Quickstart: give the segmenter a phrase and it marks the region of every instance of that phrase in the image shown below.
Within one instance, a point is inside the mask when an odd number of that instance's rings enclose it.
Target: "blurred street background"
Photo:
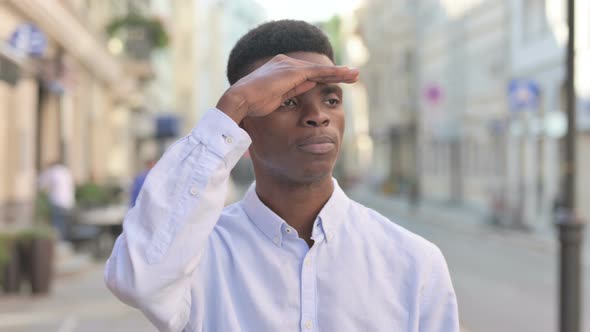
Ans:
[[[335,176],[351,197],[437,244],[446,256],[457,293],[462,325],[467,332],[558,331],[559,295],[559,243],[554,218],[567,197],[564,193],[563,161],[568,129],[577,139],[576,217],[590,222],[590,80],[590,0],[576,0],[575,83],[576,125],[567,127],[566,49],[568,36],[567,0],[362,0],[288,1],[266,0],[0,0],[0,285],[0,332],[155,331],[140,313],[118,302],[104,287],[101,271],[126,214],[150,167],[173,141],[187,134],[228,87],[224,69],[231,47],[246,31],[267,20],[288,18],[308,20],[320,26],[332,40],[337,63],[361,69],[360,82],[344,87],[347,128]],[[581,263],[582,332],[590,332],[590,246],[583,245]],[[250,162],[244,157],[233,170],[229,202],[238,200],[253,178]],[[59,191],[66,205],[56,208],[47,197]],[[73,193],[70,197],[54,187],[56,183],[70,183]]]

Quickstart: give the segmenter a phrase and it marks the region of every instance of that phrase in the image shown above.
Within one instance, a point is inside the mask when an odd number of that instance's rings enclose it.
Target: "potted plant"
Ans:
[[[38,224],[30,228],[22,231],[18,235],[19,250],[21,254],[21,259],[22,269],[26,274],[30,282],[31,288],[33,294],[45,294],[49,292],[53,279],[55,256],[55,245],[57,237],[54,229],[46,224]]]
[[[100,184],[89,182],[77,186],[75,191],[76,205],[82,208],[90,208],[103,207],[111,205],[115,205],[123,203],[125,199],[124,195],[125,191],[122,186],[122,185],[115,182]]]
[[[76,226],[71,228],[71,241],[79,246],[84,243],[93,243],[94,252],[95,258],[102,258],[111,252],[115,236],[120,233],[121,224],[128,209],[127,204],[124,203],[123,191],[120,185],[113,183],[102,184],[86,183],[77,187],[76,192],[76,207],[75,212]]]
[[[20,289],[21,280],[20,257],[20,252],[17,245],[14,234],[10,233],[2,233],[0,236],[0,284],[5,293],[17,293]]]

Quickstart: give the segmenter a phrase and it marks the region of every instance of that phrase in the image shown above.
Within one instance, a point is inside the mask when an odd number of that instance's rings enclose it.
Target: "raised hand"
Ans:
[[[217,108],[224,112],[239,124],[246,116],[258,117],[267,115],[277,109],[283,101],[308,91],[320,83],[355,83],[360,71],[341,66],[318,64],[292,58],[285,55],[278,55],[238,81],[227,90],[217,104]]]

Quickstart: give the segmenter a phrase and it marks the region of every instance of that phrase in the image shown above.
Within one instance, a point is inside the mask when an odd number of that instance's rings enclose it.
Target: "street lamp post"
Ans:
[[[581,309],[581,251],[583,232],[583,223],[576,214],[576,188],[575,184],[576,166],[576,118],[575,69],[575,12],[574,8],[575,0],[568,0],[567,15],[569,33],[568,37],[566,67],[566,79],[565,83],[566,95],[567,132],[565,138],[565,150],[562,168],[563,182],[561,206],[556,209],[556,222],[559,230],[560,252],[560,279],[559,332],[581,332],[581,319],[580,315]]]

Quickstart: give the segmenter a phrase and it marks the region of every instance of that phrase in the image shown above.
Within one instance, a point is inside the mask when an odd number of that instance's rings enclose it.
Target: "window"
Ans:
[[[546,0],[523,0],[523,21],[522,19],[523,27],[523,41],[529,41],[541,38],[548,32],[548,26],[546,8]]]

